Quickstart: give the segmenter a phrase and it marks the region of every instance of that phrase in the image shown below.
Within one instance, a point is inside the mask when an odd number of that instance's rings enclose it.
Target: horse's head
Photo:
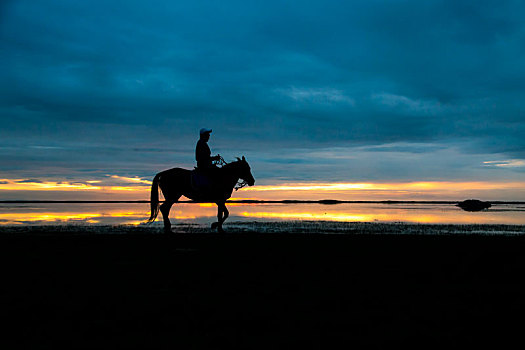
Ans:
[[[249,165],[244,156],[243,155],[242,159],[238,158],[239,174],[239,178],[245,181],[249,186],[253,186],[255,184],[255,180],[251,172],[251,169]]]

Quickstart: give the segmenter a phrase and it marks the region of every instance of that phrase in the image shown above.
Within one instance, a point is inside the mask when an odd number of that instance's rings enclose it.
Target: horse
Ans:
[[[169,219],[169,213],[171,208],[179,199],[182,195],[197,202],[207,202],[217,204],[218,208],[217,221],[211,225],[212,230],[216,228],[219,233],[224,232],[222,225],[229,215],[229,212],[225,205],[226,201],[230,198],[237,183],[241,180],[250,186],[255,185],[255,180],[253,176],[249,165],[244,156],[242,158],[218,168],[214,177],[213,186],[207,191],[196,189],[192,182],[192,170],[180,168],[174,168],[159,172],[155,176],[152,183],[150,200],[151,214],[146,223],[150,223],[154,222],[159,212],[159,208],[162,214],[165,233],[171,233],[171,223]],[[159,186],[165,199],[164,203],[160,205],[158,193]]]

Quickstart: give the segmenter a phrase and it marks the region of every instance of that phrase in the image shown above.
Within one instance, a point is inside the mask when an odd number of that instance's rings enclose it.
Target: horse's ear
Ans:
[[[244,161],[245,163],[246,160],[244,156],[242,156],[242,161]]]
[[[240,161],[242,160],[238,157],[235,158],[239,161]]]

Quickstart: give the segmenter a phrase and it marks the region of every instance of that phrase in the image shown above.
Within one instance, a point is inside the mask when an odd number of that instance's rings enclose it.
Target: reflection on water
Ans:
[[[282,203],[262,203],[253,204],[229,203],[230,217],[226,223],[236,221],[289,221],[293,220],[359,222],[394,222],[476,224],[525,224],[525,205],[509,204],[494,204],[490,209],[480,212],[466,212],[452,204],[412,203],[389,204],[379,203],[346,203],[334,205],[325,205],[317,203],[296,204]],[[0,225],[43,225],[70,224],[109,225],[126,224],[137,225],[145,222],[149,215],[149,203],[43,203],[15,204],[1,203],[0,208]],[[209,223],[215,220],[217,212],[216,206],[212,204],[181,203],[173,206],[169,216],[173,223]],[[163,220],[158,218],[158,222]]]

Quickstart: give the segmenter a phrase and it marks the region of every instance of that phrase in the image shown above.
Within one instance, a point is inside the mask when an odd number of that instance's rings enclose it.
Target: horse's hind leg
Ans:
[[[164,226],[164,232],[167,233],[171,233],[171,223],[169,219],[169,213],[172,206],[176,201],[172,200],[165,200],[163,204],[161,205],[160,206],[160,210],[162,214],[163,218]]]

